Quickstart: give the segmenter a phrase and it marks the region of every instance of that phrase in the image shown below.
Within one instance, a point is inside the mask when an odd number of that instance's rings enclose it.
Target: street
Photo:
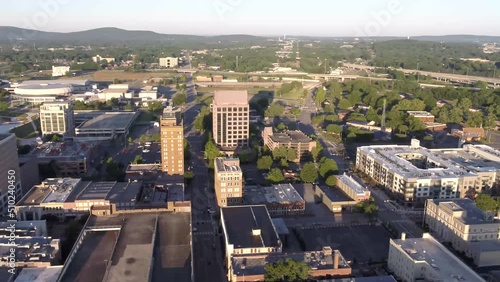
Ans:
[[[214,211],[218,211],[217,205],[215,201],[215,195],[212,191],[210,179],[207,172],[208,168],[201,152],[204,150],[203,145],[203,136],[193,130],[193,124],[198,113],[200,106],[195,104],[195,100],[197,95],[192,76],[187,74],[187,105],[185,105],[184,118],[184,132],[190,146],[191,157],[190,161],[190,165],[195,173],[195,177],[187,190],[186,198],[191,200],[192,216],[192,228],[194,272],[196,282],[207,281],[227,281],[227,277],[224,273],[224,267],[220,235],[218,235],[218,224],[213,215],[208,212],[209,208]]]

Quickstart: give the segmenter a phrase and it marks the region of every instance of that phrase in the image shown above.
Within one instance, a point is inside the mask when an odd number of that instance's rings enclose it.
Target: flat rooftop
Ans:
[[[285,253],[272,254],[265,256],[237,256],[233,257],[233,265],[234,273],[239,273],[239,276],[245,275],[245,276],[265,274],[265,265],[288,259],[304,262],[314,270],[322,270],[329,269],[334,270],[333,265],[333,254],[327,254],[323,251],[313,251],[309,252]],[[347,262],[339,252],[340,256],[339,261],[339,269],[346,268],[351,268]]]
[[[336,176],[338,180],[346,184],[353,190],[354,190],[357,195],[365,195],[366,192],[369,191],[367,188],[360,184],[357,180],[350,176],[344,173],[345,174]]]
[[[88,234],[69,267],[62,281],[80,281],[84,282],[105,281],[189,281],[191,276],[191,240],[190,213],[172,213],[140,213],[103,217],[91,216],[85,228],[96,230],[100,228],[112,227],[121,229],[114,231],[87,231]],[[106,261],[109,263],[106,270]]]
[[[325,186],[321,187],[320,186],[316,186],[317,188],[315,189],[321,189],[329,199],[333,202],[344,202],[355,201],[351,198],[339,188],[337,187],[329,187]]]
[[[9,256],[11,248],[16,248],[16,262],[54,262],[56,253],[60,250],[55,248],[52,244],[57,242],[57,246],[59,249],[59,239],[54,239],[50,237],[17,237],[15,240],[15,246],[13,247],[9,237],[2,237],[0,240],[0,257],[2,261]]]
[[[287,131],[284,133],[273,133],[272,137],[271,137],[273,141],[281,143],[297,142],[304,143],[308,143],[313,140],[311,139],[301,131],[297,130],[295,131]]]
[[[116,184],[118,182],[91,182],[82,192],[76,199],[76,200],[81,201],[85,201],[102,199],[104,200]]]
[[[438,276],[436,280],[449,281],[454,277],[463,277],[462,281],[484,281],[483,279],[451,253],[441,244],[428,234],[424,234],[424,238],[406,238],[405,240],[397,239],[395,240],[391,239],[400,249],[413,259],[414,262],[421,262],[426,264],[435,270],[434,274]]]
[[[90,152],[97,144],[96,142],[49,142],[40,145],[36,147],[36,148],[31,154],[42,160],[45,159],[62,159],[71,160],[84,159],[88,157]]]
[[[500,221],[495,221],[492,215],[486,213],[476,206],[475,202],[469,199],[433,199],[431,200],[440,207],[440,208],[454,212],[463,212],[460,217],[457,217],[458,220],[468,225],[479,224],[496,223],[500,223]]]
[[[214,95],[213,104],[218,106],[221,105],[248,105],[248,91],[244,90],[232,90],[230,91],[215,91]]]
[[[141,190],[142,182],[117,182],[109,192],[105,199],[110,201],[112,203],[135,203]]]
[[[136,112],[108,112],[86,121],[76,128],[79,130],[125,130],[133,121],[136,117]]]
[[[58,266],[43,267],[31,268],[23,268],[18,276],[14,282],[50,282],[57,281],[57,279],[62,270],[63,264]]]
[[[281,246],[280,240],[272,222],[266,207],[264,205],[254,206],[250,206],[221,207],[221,218],[229,244],[233,244],[235,249],[246,248],[278,247]],[[260,230],[260,235],[254,235],[253,230]]]
[[[407,111],[407,112],[410,116],[423,117],[433,117],[435,116],[430,113],[426,111]]]
[[[253,205],[272,203],[288,203],[305,202],[293,185],[288,183],[289,184],[279,184],[272,186],[267,187],[253,186],[249,186],[245,187],[244,195],[246,203]]]
[[[215,163],[217,167],[217,171],[220,172],[241,172],[241,167],[238,165],[230,165],[232,161],[232,163],[237,162],[239,165],[239,159],[231,158],[216,158],[215,161]]]
[[[81,179],[65,178],[54,178],[50,179],[47,179],[42,182],[42,184],[34,186],[16,205],[18,206],[31,205],[38,205],[42,203],[48,204],[51,203],[63,203],[72,193],[76,195],[84,189],[86,185],[82,185]]]
[[[432,150],[419,146],[395,145],[373,145],[369,146],[358,147],[358,152],[364,152],[366,155],[401,175],[407,178],[433,179],[450,178],[458,178],[464,176],[474,176],[475,174],[467,171],[467,169],[459,166],[447,157],[443,150]],[[439,165],[434,168],[421,168],[417,167],[409,161],[403,158],[406,156],[411,157],[418,157],[420,161],[431,162]],[[462,149],[448,149],[449,152],[456,151]]]

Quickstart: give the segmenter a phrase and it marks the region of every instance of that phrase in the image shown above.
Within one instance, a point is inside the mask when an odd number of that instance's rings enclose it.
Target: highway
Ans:
[[[224,267],[220,235],[217,234],[218,224],[215,218],[208,212],[208,208],[217,212],[217,206],[208,173],[208,168],[203,156],[202,151],[204,150],[202,146],[203,136],[194,131],[193,124],[201,106],[196,104],[195,99],[197,95],[191,74],[187,74],[187,104],[185,105],[184,118],[185,135],[190,145],[190,150],[191,156],[190,165],[195,173],[195,177],[188,188],[188,196],[191,201],[192,213],[192,234],[193,242],[194,282],[228,281],[224,271]]]

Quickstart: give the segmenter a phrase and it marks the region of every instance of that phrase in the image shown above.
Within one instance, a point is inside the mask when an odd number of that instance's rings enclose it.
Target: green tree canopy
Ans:
[[[326,92],[322,86],[320,86],[316,92],[315,95],[314,99],[317,104],[321,104],[325,101],[326,97]]]
[[[143,159],[141,155],[136,155],[133,161],[131,162],[134,164],[141,164],[143,163]]]
[[[339,125],[335,124],[331,124],[327,126],[326,131],[330,133],[340,134],[342,131],[342,127]]]
[[[305,281],[309,276],[309,272],[311,268],[303,262],[293,260],[289,258],[288,259],[279,261],[274,263],[269,263],[265,265],[265,281]]]
[[[328,176],[339,173],[338,172],[338,166],[335,160],[329,158],[323,157],[320,163],[319,168],[319,173],[322,177],[326,179]]]
[[[285,109],[283,105],[276,103],[272,103],[265,112],[265,116],[268,117],[272,118],[282,116],[284,112]]]
[[[300,178],[301,178],[303,182],[308,183],[313,183],[317,180],[318,176],[318,172],[314,163],[310,162],[305,164],[304,165],[301,170],[300,174]]]
[[[332,187],[336,186],[337,180],[337,178],[333,175],[331,175],[327,177],[326,181],[325,181],[328,186]]]
[[[340,109],[345,110],[346,110],[353,106],[352,105],[349,100],[343,98],[339,100],[337,107]]]
[[[279,183],[284,181],[285,180],[283,174],[281,170],[277,168],[272,168],[268,174],[267,179],[273,183]]]
[[[187,98],[185,94],[179,93],[173,97],[172,101],[174,105],[175,106],[179,106],[187,102]]]
[[[262,157],[258,159],[257,164],[257,168],[263,170],[269,170],[271,167],[273,163],[273,160],[271,156],[262,156]]]
[[[290,162],[292,162],[296,160],[297,158],[297,151],[293,148],[288,148],[286,152],[286,160]]]
[[[217,146],[212,139],[210,135],[209,139],[205,145],[205,155],[208,160],[209,166],[211,168],[215,167],[214,166],[214,161],[217,157],[221,156],[221,152],[219,150]]]
[[[323,148],[323,147],[319,141],[316,141],[316,146],[311,150],[311,154],[314,161],[316,162],[322,156]]]
[[[486,194],[479,194],[476,199],[476,203],[477,207],[487,212],[489,212],[496,213],[499,208],[498,203],[497,201],[496,201],[490,196]]]
[[[273,159],[276,160],[284,158],[286,159],[287,157],[287,148],[285,147],[281,147],[277,148],[272,151]]]
[[[149,111],[154,112],[161,112],[163,110],[163,106],[161,102],[157,101],[155,102],[149,103],[148,106]]]

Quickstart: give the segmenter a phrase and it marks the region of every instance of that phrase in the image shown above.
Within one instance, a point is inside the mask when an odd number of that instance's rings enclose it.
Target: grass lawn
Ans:
[[[17,138],[32,138],[37,136],[37,135],[33,129],[33,128],[31,123],[26,123],[18,127],[12,129],[11,132],[15,134]],[[40,119],[33,120],[37,129],[37,131],[40,131],[40,121]]]

